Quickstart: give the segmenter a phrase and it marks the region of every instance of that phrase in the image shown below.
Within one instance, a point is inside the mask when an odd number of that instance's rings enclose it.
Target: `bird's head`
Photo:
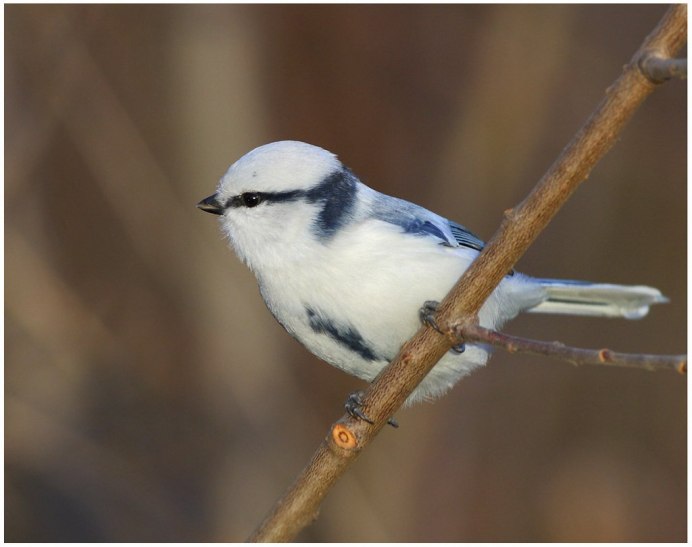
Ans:
[[[282,141],[259,146],[232,164],[221,180],[215,193],[199,203],[198,207],[204,211],[221,216],[222,226],[237,253],[250,267],[257,266],[263,254],[275,252],[279,248],[291,248],[298,253],[309,243],[327,241],[353,217],[356,201],[358,179],[331,153],[319,147],[296,141]]]

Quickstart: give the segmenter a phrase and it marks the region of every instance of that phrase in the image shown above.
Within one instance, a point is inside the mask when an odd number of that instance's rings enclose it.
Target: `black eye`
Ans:
[[[261,194],[252,192],[246,192],[241,195],[242,202],[246,207],[251,208],[256,206],[260,204],[262,200]]]

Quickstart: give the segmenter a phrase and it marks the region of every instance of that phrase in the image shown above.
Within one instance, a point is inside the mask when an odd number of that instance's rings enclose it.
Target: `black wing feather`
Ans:
[[[449,221],[450,230],[456,241],[461,245],[480,251],[483,249],[484,245],[483,241],[463,226],[459,224]]]

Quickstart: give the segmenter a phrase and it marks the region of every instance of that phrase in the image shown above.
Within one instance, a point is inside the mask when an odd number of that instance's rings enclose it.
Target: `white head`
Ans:
[[[200,208],[211,213],[221,215],[222,226],[238,255],[256,273],[264,259],[290,244],[295,257],[300,256],[301,242],[330,238],[340,227],[352,217],[355,204],[358,180],[333,154],[321,148],[298,141],[281,141],[258,147],[237,160],[220,180],[216,193],[199,203]]]

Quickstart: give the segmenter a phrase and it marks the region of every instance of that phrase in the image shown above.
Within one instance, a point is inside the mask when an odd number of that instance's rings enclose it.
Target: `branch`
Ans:
[[[675,78],[686,79],[687,73],[687,59],[673,59],[661,57],[657,55],[650,55],[640,59],[640,67],[643,73],[654,83],[662,83],[670,79]]]
[[[586,179],[592,168],[616,141],[625,123],[656,86],[639,68],[638,60],[653,52],[673,56],[685,44],[686,26],[686,5],[675,5],[668,10],[656,28],[646,39],[618,79],[608,90],[600,105],[525,200],[516,208],[507,212],[500,228],[441,304],[435,320],[442,330],[448,330],[454,319],[474,318],[486,299],[581,182]],[[248,540],[253,541],[289,541],[316,517],[321,502],[333,485],[403,403],[424,377],[452,346],[448,338],[427,327],[422,327],[401,349],[397,357],[378,376],[366,391],[363,400],[363,412],[374,420],[374,424],[344,416],[333,425],[330,432],[296,480]]]
[[[634,354],[614,352],[608,349],[588,349],[571,347],[557,341],[551,342],[535,340],[509,335],[492,330],[484,328],[477,324],[468,323],[456,325],[449,334],[454,340],[455,345],[461,342],[480,342],[503,348],[510,353],[527,353],[557,358],[567,361],[575,365],[605,365],[640,368],[647,370],[673,370],[686,375],[687,355],[660,355]]]

